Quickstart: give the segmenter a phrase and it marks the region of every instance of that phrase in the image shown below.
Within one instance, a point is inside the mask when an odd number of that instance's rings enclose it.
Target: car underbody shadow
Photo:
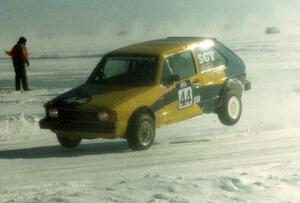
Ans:
[[[132,152],[128,146],[126,141],[111,141],[113,142],[95,143],[90,143],[82,144],[76,148],[70,149],[66,149],[59,145],[51,146],[44,146],[28,148],[14,149],[0,151],[0,159],[39,159],[44,158],[67,157],[75,157],[91,155],[96,155],[116,153],[121,153]]]

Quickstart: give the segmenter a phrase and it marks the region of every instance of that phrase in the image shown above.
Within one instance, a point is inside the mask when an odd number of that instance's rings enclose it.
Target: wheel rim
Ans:
[[[239,117],[240,113],[241,105],[240,107],[240,102],[237,96],[233,96],[229,99],[228,104],[228,110],[229,116],[233,119],[237,119]]]
[[[143,122],[140,127],[139,132],[139,142],[144,146],[146,146],[150,144],[153,136],[153,130],[152,126],[150,122]]]

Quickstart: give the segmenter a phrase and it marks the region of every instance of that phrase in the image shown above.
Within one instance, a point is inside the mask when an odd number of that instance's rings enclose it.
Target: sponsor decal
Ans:
[[[75,97],[71,97],[69,98],[64,100],[64,102],[70,104],[75,104],[73,103],[78,104],[79,104],[79,105],[87,103],[89,100],[90,102],[90,97],[79,97],[73,96]]]
[[[190,87],[185,87],[187,88],[180,89],[178,92],[179,108],[179,109],[183,109],[189,107],[193,105],[193,95],[192,88]]]
[[[184,81],[180,83],[180,88],[184,88],[187,87],[187,83],[188,82]]]
[[[209,52],[199,53],[197,56],[198,59],[201,66],[206,65],[215,61],[215,53],[212,51],[207,51]]]
[[[200,94],[199,96],[195,96],[194,99],[194,104],[200,103],[201,99],[201,98]]]

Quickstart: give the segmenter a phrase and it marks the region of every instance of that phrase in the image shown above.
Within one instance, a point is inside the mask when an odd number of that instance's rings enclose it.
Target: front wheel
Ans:
[[[130,123],[127,135],[127,141],[130,148],[134,150],[144,150],[149,148],[153,143],[155,136],[155,125],[152,117],[147,114],[138,114],[138,116],[137,114],[131,123]]]
[[[233,90],[231,90],[226,93],[221,101],[221,104],[217,113],[219,119],[224,125],[231,126],[237,123],[239,120],[241,116],[242,110],[242,105],[240,95]]]
[[[56,135],[59,142],[63,147],[68,148],[73,148],[79,145],[82,139],[80,138],[82,137],[76,136],[71,136],[56,134],[58,135]]]

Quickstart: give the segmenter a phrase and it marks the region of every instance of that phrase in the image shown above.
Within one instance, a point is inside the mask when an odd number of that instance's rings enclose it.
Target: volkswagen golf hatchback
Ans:
[[[125,138],[132,150],[141,150],[149,148],[153,143],[155,136],[155,129],[168,124],[184,120],[205,113],[216,113],[222,123],[229,126],[237,123],[240,118],[242,110],[241,98],[243,91],[250,89],[250,82],[246,80],[246,71],[244,61],[216,39],[188,37],[170,37],[136,44],[115,50],[104,55],[85,83],[51,100],[45,105],[46,117],[40,121],[40,128],[49,129],[55,133],[61,145],[68,148],[76,147],[82,139],[105,138]]]

